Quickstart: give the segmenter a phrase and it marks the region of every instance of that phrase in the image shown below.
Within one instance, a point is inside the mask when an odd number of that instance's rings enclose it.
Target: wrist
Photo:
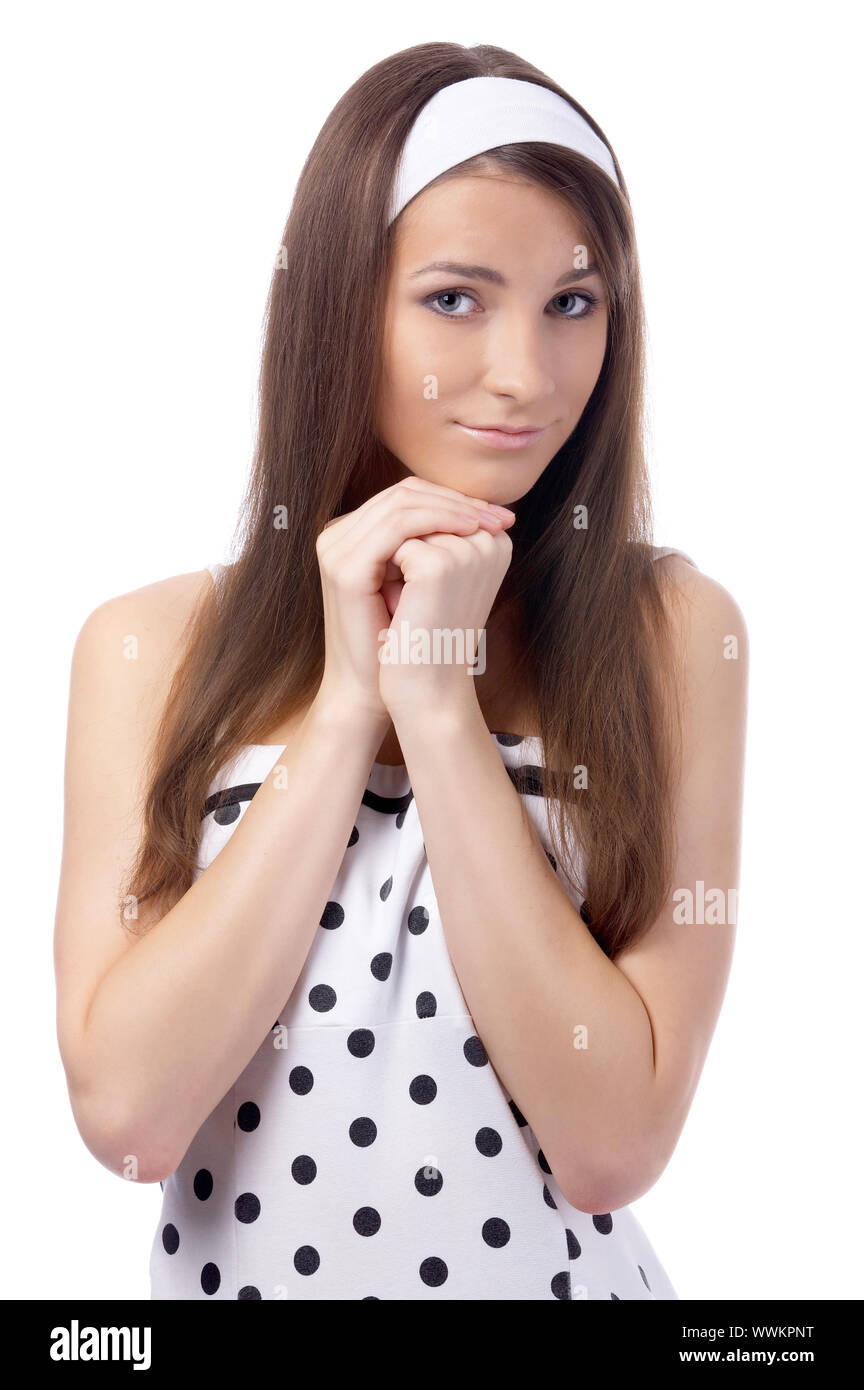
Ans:
[[[323,729],[329,729],[336,733],[349,729],[358,734],[380,739],[385,735],[390,723],[390,715],[382,705],[370,704],[361,699],[355,699],[336,692],[319,688],[307,712],[307,718]]]
[[[470,689],[462,694],[445,699],[427,699],[418,695],[388,707],[389,715],[400,742],[404,733],[407,737],[415,727],[428,734],[444,736],[469,730],[476,726],[486,727],[476,694],[476,690],[472,683]]]

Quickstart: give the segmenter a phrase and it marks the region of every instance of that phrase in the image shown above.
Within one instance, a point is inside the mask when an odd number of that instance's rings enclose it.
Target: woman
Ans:
[[[272,282],[261,377],[259,436],[235,560],[111,599],[87,617],[74,651],[68,732],[66,830],[57,924],[58,1034],[76,1122],[90,1150],[113,1171],[164,1187],[150,1262],[153,1298],[674,1299],[678,1294],[627,1205],[653,1186],[672,1154],[691,1103],[721,1005],[732,953],[744,738],[747,637],[737,604],[682,553],[652,547],[642,442],[643,320],[632,221],[623,175],[600,129],[564,91],[518,56],[493,47],[426,43],[382,61],[357,81],[329,116],[303,169]]]

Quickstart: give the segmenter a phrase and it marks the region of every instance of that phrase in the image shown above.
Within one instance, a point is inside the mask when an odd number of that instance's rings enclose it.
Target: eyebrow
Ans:
[[[409,278],[414,278],[433,271],[449,273],[472,279],[482,279],[506,288],[508,283],[505,277],[499,272],[488,267],[448,261],[435,261],[409,274]],[[581,280],[599,272],[595,263],[582,268],[567,270],[556,282],[556,287],[575,280]]]

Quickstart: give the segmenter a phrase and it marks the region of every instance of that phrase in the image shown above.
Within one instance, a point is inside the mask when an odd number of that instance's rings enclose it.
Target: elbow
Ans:
[[[630,1163],[620,1167],[610,1164],[602,1175],[593,1177],[583,1170],[577,1173],[571,1170],[559,1183],[562,1193],[570,1204],[579,1211],[592,1215],[607,1214],[625,1208],[647,1193],[654,1186],[666,1164],[652,1167]]]
[[[78,1131],[89,1152],[112,1173],[128,1181],[147,1184],[165,1181],[178,1166],[174,1147],[142,1133],[141,1128],[114,1109],[89,1105],[72,1097],[72,1109]]]

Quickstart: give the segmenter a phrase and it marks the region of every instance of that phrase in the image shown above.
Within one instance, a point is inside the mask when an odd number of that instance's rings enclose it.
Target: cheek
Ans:
[[[396,324],[388,342],[377,421],[379,434],[385,444],[400,458],[416,455],[427,432],[434,426],[440,406],[437,396],[443,391],[441,348],[433,343],[428,333],[402,321]]]
[[[458,345],[451,340],[456,336],[452,328],[441,328],[427,311],[418,314],[406,313],[397,325],[393,341],[395,370],[401,392],[423,400],[430,390],[442,391],[447,374],[456,369],[459,361]]]
[[[434,425],[447,399],[459,388],[461,355],[452,342],[435,323],[429,324],[427,316],[406,315],[395,327],[391,342],[388,363],[388,396],[391,428],[404,435],[410,430]],[[455,338],[458,332],[451,329],[450,334]]]
[[[601,371],[605,354],[607,331],[605,321],[596,325],[592,324],[590,331],[581,340],[579,353],[573,364],[570,389],[574,397],[578,397],[580,406],[586,403],[596,384]]]

